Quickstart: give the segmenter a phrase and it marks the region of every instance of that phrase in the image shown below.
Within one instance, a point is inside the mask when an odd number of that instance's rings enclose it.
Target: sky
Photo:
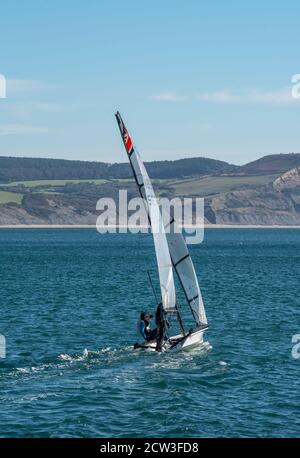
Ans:
[[[300,4],[298,0],[265,2],[254,0],[248,2],[234,1],[130,0],[126,2],[118,0],[53,0],[47,3],[36,0],[11,0],[0,4],[0,73],[6,78],[6,98],[0,98],[0,155],[11,156],[46,157],[113,162],[127,161],[113,114],[116,110],[120,111],[129,130],[144,159],[151,160],[203,156],[238,164],[242,164],[268,154],[300,152],[299,118],[300,114],[300,99],[291,98],[292,76],[300,73],[300,36],[299,32]]]

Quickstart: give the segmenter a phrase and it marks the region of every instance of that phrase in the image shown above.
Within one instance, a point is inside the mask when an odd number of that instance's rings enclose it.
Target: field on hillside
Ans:
[[[7,183],[4,183],[0,184],[0,187],[14,187],[22,185],[26,187],[30,187],[31,188],[41,186],[64,186],[68,184],[92,183],[97,184],[102,184],[107,182],[109,180],[103,179],[64,179],[62,180],[37,180],[19,181]]]
[[[13,203],[21,204],[22,202],[23,195],[20,193],[11,192],[5,191],[0,191],[0,204]]]
[[[166,185],[179,192],[178,195],[192,194],[200,192],[206,195],[217,193],[224,192],[245,186],[256,186],[265,184],[275,179],[279,174],[271,174],[273,175],[243,176],[207,176],[173,180],[161,179],[156,179],[152,180],[155,186]],[[0,184],[0,187],[11,187],[24,186],[30,188],[45,186],[49,187],[64,186],[70,184],[74,184],[91,183],[97,185],[102,185],[108,183],[119,185],[125,184],[133,181],[133,179],[113,179],[109,180],[103,179],[65,179],[61,180],[37,180],[19,181]]]
[[[183,180],[169,181],[167,184],[174,190],[174,194],[181,197],[188,196],[205,196],[222,193],[246,187],[253,187],[265,184],[274,180],[279,175],[267,175],[263,176],[209,176]]]
[[[20,193],[20,186],[24,186],[24,192],[52,194],[68,194],[76,192],[77,195],[91,194],[90,186],[94,184],[95,188],[92,193],[96,195],[99,191],[110,197],[113,193],[119,189],[127,189],[130,184],[132,190],[133,179],[64,179],[62,180],[33,180],[12,182],[0,185],[0,200],[0,204],[11,202],[21,204],[22,200],[22,193]],[[166,195],[182,197],[193,196],[207,196],[219,194],[247,187],[254,187],[265,184],[275,179],[279,175],[268,175],[260,176],[210,176],[190,178],[178,180],[169,180],[163,179],[157,180],[153,180],[153,186],[158,196]],[[69,189],[73,184],[73,188]]]

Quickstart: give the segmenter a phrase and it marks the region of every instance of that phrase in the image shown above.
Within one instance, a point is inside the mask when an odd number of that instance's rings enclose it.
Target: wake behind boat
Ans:
[[[205,310],[199,285],[192,260],[184,238],[177,228],[176,221],[172,217],[167,224],[163,223],[162,217],[152,185],[144,164],[126,128],[119,112],[116,112],[116,117],[125,148],[128,155],[134,178],[146,209],[153,236],[160,286],[161,301],[158,305],[156,316],[157,332],[153,338],[147,330],[151,316],[147,314],[141,314],[141,320],[145,323],[145,330],[141,333],[145,339],[141,342],[135,344],[134,348],[143,348],[156,351],[174,351],[185,350],[203,343],[203,335],[208,326]],[[176,272],[180,285],[184,293],[187,305],[193,321],[193,327],[187,330],[183,320],[181,308],[176,298],[173,270]],[[169,322],[175,316],[180,332],[170,337],[172,327]]]

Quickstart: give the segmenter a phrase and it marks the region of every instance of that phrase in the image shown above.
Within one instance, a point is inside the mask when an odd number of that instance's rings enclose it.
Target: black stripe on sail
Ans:
[[[130,158],[132,154],[133,154],[134,150],[133,146],[130,151],[127,153]]]
[[[188,254],[184,256],[179,260],[175,263],[174,264],[175,269],[179,263],[180,263],[190,256],[189,254]]]
[[[173,219],[175,218],[172,218],[169,223],[167,223],[164,227],[165,231],[166,229],[167,228],[173,224],[175,220]]]
[[[192,302],[199,297],[199,295],[197,295],[187,301],[190,303]]]

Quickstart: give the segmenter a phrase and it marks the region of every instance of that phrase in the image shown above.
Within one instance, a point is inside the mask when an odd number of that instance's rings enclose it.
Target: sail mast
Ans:
[[[140,194],[143,199],[152,230],[157,261],[160,284],[161,295],[163,307],[166,311],[176,308],[176,299],[172,265],[169,249],[160,211],[154,191],[150,180],[144,165],[137,150],[134,146],[131,138],[124,124],[119,112],[117,112],[116,117],[125,148],[127,152],[135,180],[139,190]]]

